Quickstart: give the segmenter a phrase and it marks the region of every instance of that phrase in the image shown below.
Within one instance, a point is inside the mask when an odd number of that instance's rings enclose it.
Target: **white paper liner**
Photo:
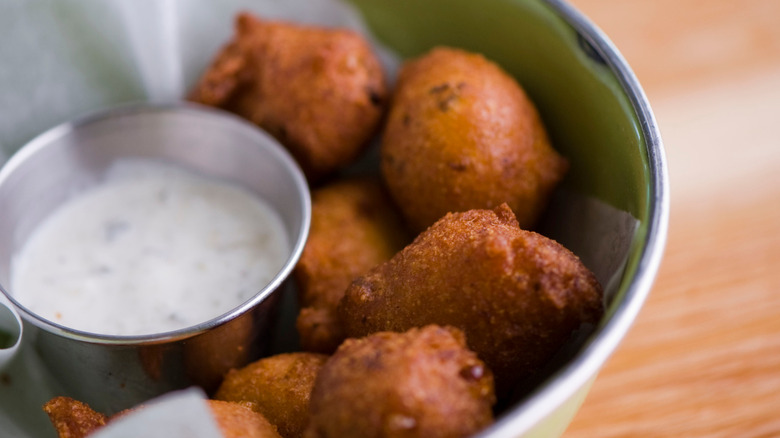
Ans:
[[[192,388],[185,390],[172,392],[146,403],[143,408],[127,414],[112,421],[107,425],[89,436],[92,438],[135,438],[139,437],[158,438],[221,438],[222,436],[206,400],[205,394],[200,389]]]
[[[0,137],[0,155],[9,155],[37,134],[51,127],[104,107],[130,101],[168,101],[181,99],[203,72],[218,50],[233,34],[235,15],[241,11],[248,11],[269,19],[278,19],[325,26],[350,28],[367,35],[375,47],[389,77],[393,77],[399,61],[370,36],[358,13],[349,6],[337,0],[103,0],[3,0],[0,4],[0,29],[4,30],[0,44]]]

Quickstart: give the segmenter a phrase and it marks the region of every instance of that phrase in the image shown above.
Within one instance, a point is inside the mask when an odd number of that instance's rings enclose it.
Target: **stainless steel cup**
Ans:
[[[53,129],[34,139],[10,159],[0,172],[0,278],[0,289],[17,308],[24,322],[24,342],[33,344],[43,361],[70,396],[86,402],[99,411],[111,414],[170,390],[196,384],[212,391],[226,371],[257,358],[267,343],[279,296],[304,246],[310,223],[310,197],[306,181],[294,160],[272,137],[235,116],[216,110],[188,104],[152,105],[141,104],[116,108]],[[10,285],[10,267],[12,258],[41,220],[75,194],[99,183],[113,162],[120,158],[135,158],[167,161],[200,173],[236,183],[262,197],[282,216],[292,246],[285,264],[271,282],[258,290],[251,299],[221,316],[181,330],[145,336],[114,336],[83,332],[60,325],[35,314],[14,298]]]
[[[7,298],[0,293],[0,371],[11,361],[17,352],[21,343],[22,331],[22,324],[21,319],[11,303],[7,299]]]

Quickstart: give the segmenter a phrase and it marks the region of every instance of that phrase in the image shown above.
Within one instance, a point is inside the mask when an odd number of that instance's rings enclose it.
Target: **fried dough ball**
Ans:
[[[568,168],[568,163],[551,146],[545,129],[535,107],[518,83],[498,66],[480,55],[449,48],[436,48],[424,56],[408,62],[402,67],[393,97],[381,146],[381,170],[390,191],[411,226],[420,232],[449,212],[493,208],[505,202],[512,208],[522,228],[532,227],[546,206],[550,194]]]
[[[236,35],[218,54],[189,96],[192,101],[222,108],[240,115],[268,131],[289,149],[311,181],[348,164],[357,157],[374,133],[379,123],[387,96],[384,74],[380,63],[367,42],[358,33],[344,29],[330,29],[261,20],[243,12],[236,19]]]
[[[109,418],[104,415],[93,410],[86,404],[68,397],[54,397],[44,405],[43,409],[48,415],[60,438],[82,438],[86,437],[115,419],[126,416],[136,409],[143,409],[142,406],[122,411]],[[238,403],[211,400],[207,400],[218,427],[225,438],[281,438],[273,425],[260,414],[255,412],[246,405]]]
[[[505,203],[493,210],[474,210],[446,215],[390,260],[353,282],[346,292],[338,309],[348,336],[357,337],[380,331],[401,331],[429,324],[449,325],[463,329],[470,347],[493,371],[502,398],[520,381],[538,371],[582,323],[597,323],[603,312],[602,289],[594,276],[573,253],[554,241],[536,233],[520,229],[513,213]]]
[[[254,411],[244,404],[214,400],[208,400],[209,406],[213,414],[219,428],[225,438],[281,438],[275,427],[262,415]]]
[[[259,360],[240,369],[230,371],[215,395],[215,399],[237,402],[248,402],[253,410],[261,414],[277,427],[279,434],[286,438],[301,437],[308,420],[309,400],[315,378],[328,356],[318,354],[300,352],[281,354]]]
[[[294,272],[298,286],[301,310],[296,322],[303,350],[331,354],[345,338],[336,314],[336,308],[346,289],[353,280],[375,266],[388,260],[410,241],[399,215],[378,179],[369,177],[360,177],[337,182],[314,191],[312,195],[312,218],[309,236],[303,252]]]
[[[87,436],[107,423],[108,419],[106,416],[93,410],[86,404],[68,397],[60,396],[49,400],[43,407],[57,433],[60,438],[82,438]]]
[[[475,354],[466,348],[462,331],[449,327],[428,326],[403,333],[382,332],[360,339],[347,339],[325,364],[315,382],[311,400],[311,419],[305,438],[350,437],[404,437],[408,438],[419,437],[441,438],[469,436],[493,422],[491,406],[495,401],[492,375]]]

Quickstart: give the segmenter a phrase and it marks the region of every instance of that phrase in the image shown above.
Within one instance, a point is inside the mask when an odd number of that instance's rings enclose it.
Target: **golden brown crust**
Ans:
[[[261,414],[277,427],[279,434],[286,438],[300,437],[308,421],[309,399],[316,375],[328,356],[311,353],[288,353],[262,359],[238,370],[234,370],[229,373],[215,395],[214,399],[248,403],[253,410]]]
[[[225,438],[281,438],[276,429],[264,416],[254,411],[248,406],[244,404],[214,400],[208,400],[209,406],[213,414],[219,428]]]
[[[107,423],[107,416],[94,411],[86,404],[68,397],[60,396],[48,401],[43,407],[43,409],[49,417],[57,433],[60,438],[84,438]]]
[[[376,333],[363,339],[347,339],[324,365],[315,383],[311,401],[311,422],[305,434],[307,438],[348,437],[425,437],[436,438],[468,436],[489,425],[493,421],[491,407],[495,400],[492,375],[474,353],[466,349],[463,335],[458,329],[429,326],[404,333]]]
[[[479,208],[493,208],[505,202],[512,208],[522,228],[532,227],[544,209],[551,191],[563,177],[569,164],[551,147],[544,127],[534,106],[517,82],[499,67],[482,56],[457,49],[437,48],[423,56],[408,62],[402,67],[389,111],[381,149],[381,170],[390,191],[412,227],[420,232],[447,213]]]
[[[400,216],[377,178],[364,177],[340,181],[314,191],[312,195],[312,221],[308,240],[294,273],[299,290],[300,303],[302,308],[297,320],[297,326],[303,350],[331,354],[345,338],[336,314],[336,308],[346,289],[353,280],[378,264],[388,260],[410,240],[403,226]]]
[[[260,20],[244,12],[236,19],[236,35],[222,50],[191,93],[190,99],[203,104],[220,107],[244,117],[268,131],[289,149],[311,182],[353,161],[374,134],[382,115],[387,93],[382,67],[369,45],[359,34],[345,29],[331,29]]]
[[[429,324],[450,325],[462,329],[467,336],[468,344],[493,371],[499,388],[506,389],[537,371],[582,323],[596,323],[603,313],[601,288],[594,276],[572,253],[556,242],[538,234],[520,229],[509,206],[503,205],[493,210],[474,210],[445,216],[389,261],[379,266],[351,284],[340,304],[339,311],[347,335],[357,337],[380,331],[400,331]]]

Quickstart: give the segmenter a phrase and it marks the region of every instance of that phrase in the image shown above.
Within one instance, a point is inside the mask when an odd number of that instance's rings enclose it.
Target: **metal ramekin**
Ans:
[[[25,342],[32,343],[43,361],[70,396],[86,402],[99,411],[111,414],[170,390],[195,384],[213,390],[228,369],[241,366],[258,357],[268,340],[279,296],[303,249],[310,225],[310,195],[306,181],[294,160],[273,138],[249,123],[222,111],[183,103],[170,105],[130,105],[108,110],[56,127],[34,139],[13,156],[0,172],[0,210],[4,213],[0,226],[0,288],[17,308],[23,319]],[[137,158],[167,161],[200,173],[236,183],[257,194],[269,203],[282,217],[291,247],[286,263],[268,285],[258,285],[258,292],[249,300],[220,316],[185,329],[144,336],[109,336],[71,329],[37,315],[15,299],[9,287],[11,259],[40,221],[74,194],[99,183],[112,162],[120,158]]]

